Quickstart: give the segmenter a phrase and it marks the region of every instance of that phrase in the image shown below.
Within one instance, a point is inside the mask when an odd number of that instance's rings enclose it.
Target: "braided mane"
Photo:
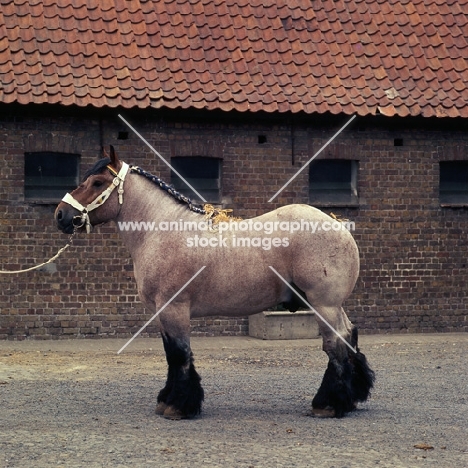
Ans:
[[[174,189],[171,185],[168,184],[158,177],[144,170],[137,166],[131,166],[130,171],[138,174],[143,176],[159,187],[165,191],[174,198],[181,203],[185,203],[191,211],[201,214],[207,214],[207,211],[201,206],[192,202],[192,200],[187,197]]]
[[[144,170],[137,166],[131,166],[130,171],[143,176],[162,189],[174,198],[181,203],[185,203],[191,211],[204,215],[215,224],[221,222],[230,220],[237,221],[241,220],[241,218],[234,218],[227,214],[233,210],[227,209],[217,209],[209,204],[201,205],[193,203],[189,198],[177,191],[171,186],[158,177]]]
[[[239,221],[242,219],[228,214],[233,211],[230,209],[218,209],[210,204],[205,204],[202,206],[193,202],[191,199],[177,191],[174,187],[168,184],[158,177],[144,170],[138,166],[131,165],[128,171],[141,175],[166,192],[179,202],[187,205],[190,210],[196,213],[204,215],[214,224],[227,221]],[[93,167],[88,170],[83,177],[82,182],[86,181],[90,176],[100,174],[111,162],[110,158],[106,157],[96,162]]]

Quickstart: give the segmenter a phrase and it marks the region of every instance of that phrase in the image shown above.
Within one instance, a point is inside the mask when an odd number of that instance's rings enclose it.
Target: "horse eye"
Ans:
[[[99,180],[97,180],[93,182],[93,187],[96,187],[97,188],[102,186],[103,184],[103,182]]]

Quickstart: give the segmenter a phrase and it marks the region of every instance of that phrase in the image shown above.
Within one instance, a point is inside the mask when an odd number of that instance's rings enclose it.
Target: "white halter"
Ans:
[[[79,228],[85,225],[87,233],[90,233],[92,225],[89,219],[89,213],[103,204],[109,197],[115,188],[118,187],[118,194],[119,204],[123,205],[123,195],[124,191],[123,186],[125,178],[129,169],[129,165],[123,162],[118,175],[112,167],[108,165],[107,167],[115,176],[111,185],[99,195],[89,204],[85,207],[80,203],[68,192],[63,198],[62,201],[70,205],[81,213],[80,215],[73,217],[73,224],[75,228]],[[74,223],[76,219],[78,222]]]

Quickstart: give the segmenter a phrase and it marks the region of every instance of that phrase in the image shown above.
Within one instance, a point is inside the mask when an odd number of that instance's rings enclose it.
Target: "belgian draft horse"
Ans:
[[[156,177],[120,161],[111,146],[110,156],[100,160],[87,172],[82,183],[70,194],[66,194],[56,210],[55,217],[59,229],[67,234],[113,220],[121,228],[119,232],[132,257],[139,296],[147,309],[155,314],[185,283],[190,282],[167,306],[159,316],[161,333],[168,365],[167,383],[158,394],[156,412],[169,419],[192,418],[200,413],[204,394],[200,377],[195,368],[190,343],[190,317],[251,315],[283,303],[293,312],[302,304],[298,294],[302,295],[317,312],[319,329],[323,340],[323,349],[329,360],[321,385],[312,401],[312,414],[322,417],[342,417],[368,398],[374,382],[374,374],[358,347],[358,333],[341,306],[353,289],[359,273],[359,259],[357,245],[348,230],[303,229],[278,233],[283,236],[259,243],[259,231],[244,227],[298,225],[329,223],[335,221],[322,212],[310,206],[297,204],[285,206],[252,219],[250,224],[244,223],[242,232],[233,228],[242,227],[235,222],[221,234],[217,229],[189,230],[122,229],[126,222],[178,223],[185,226],[194,226],[206,219],[202,207],[197,208],[187,199]],[[193,281],[189,282],[202,267],[206,267]],[[251,238],[253,244],[245,244],[246,238]],[[236,242],[242,235],[243,245]]]

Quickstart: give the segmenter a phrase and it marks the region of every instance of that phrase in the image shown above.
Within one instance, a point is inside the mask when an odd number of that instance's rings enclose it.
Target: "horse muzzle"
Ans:
[[[57,224],[58,229],[67,234],[71,234],[76,230],[82,227],[86,224],[86,220],[83,219],[82,214],[78,213],[73,209],[62,208],[58,207],[55,214],[55,217]]]
[[[92,225],[90,221],[89,212],[90,211],[98,207],[101,201],[101,196],[96,198],[92,203],[86,207],[76,200],[71,194],[67,193],[62,199],[62,203],[66,204],[71,207],[66,210],[63,208],[57,207],[56,217],[59,228],[66,233],[70,233],[83,227],[85,227],[87,233],[90,233],[92,229]],[[69,213],[70,208],[77,214],[74,215]]]

